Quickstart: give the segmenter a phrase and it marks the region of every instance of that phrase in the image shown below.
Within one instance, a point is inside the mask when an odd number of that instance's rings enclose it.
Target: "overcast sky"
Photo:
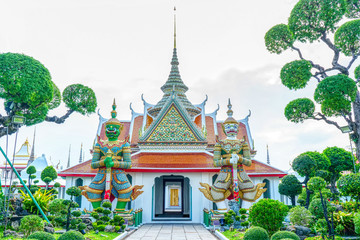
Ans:
[[[194,104],[200,104],[208,94],[206,113],[213,112],[219,103],[218,121],[226,119],[227,99],[231,98],[233,104],[234,118],[243,119],[251,108],[250,127],[257,152],[256,159],[266,162],[266,145],[269,145],[271,165],[286,170],[290,168],[289,164],[296,156],[305,151],[320,151],[330,146],[339,146],[349,149],[349,137],[331,126],[310,120],[302,124],[295,124],[287,121],[283,113],[288,102],[299,97],[312,97],[315,84],[313,79],[305,90],[291,91],[282,85],[279,76],[281,68],[287,62],[297,59],[295,52],[288,51],[280,55],[267,53],[264,42],[264,34],[274,25],[287,22],[291,10],[297,1],[293,0],[265,0],[253,1],[231,0],[183,0],[179,1],[159,0],[138,0],[130,1],[108,0],[30,0],[1,0],[0,5],[0,52],[22,53],[33,57],[43,63],[49,70],[55,83],[62,92],[69,84],[78,83],[91,87],[96,95],[101,114],[105,117],[110,117],[112,99],[116,97],[119,120],[130,120],[131,116],[129,106],[130,102],[136,112],[143,112],[142,93],[148,102],[155,104],[161,99],[163,92],[159,89],[166,81],[169,74],[173,43],[173,5],[177,6],[177,47],[182,79],[189,88],[186,96]],[[44,154],[56,164],[59,160],[66,167],[70,143],[72,166],[78,162],[81,142],[84,146],[86,159],[90,158],[89,150],[92,146],[97,128],[98,118],[97,114],[86,116],[75,113],[64,124],[44,123],[36,125],[37,136],[35,150],[37,156]],[[317,44],[311,48],[304,49],[305,57],[315,57],[317,62],[329,64],[326,57],[329,51]],[[32,143],[34,127],[24,127],[19,130],[17,148],[28,138]],[[61,115],[67,111],[63,105],[55,111],[51,111],[48,115]],[[9,137],[9,152],[13,151],[15,133]],[[6,137],[1,137],[0,145],[5,148]]]

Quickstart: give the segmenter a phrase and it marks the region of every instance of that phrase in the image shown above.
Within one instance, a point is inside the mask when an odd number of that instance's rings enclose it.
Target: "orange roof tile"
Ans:
[[[214,145],[216,143],[215,138],[215,132],[213,118],[210,116],[206,116],[205,119],[207,135],[207,140],[209,145]]]
[[[132,157],[132,166],[135,168],[213,168],[213,157],[205,152],[199,153],[169,153],[147,152],[142,152]]]
[[[139,140],[139,130],[142,126],[143,118],[143,116],[139,116],[134,119],[133,132],[130,134],[132,134],[131,141],[131,146],[137,145]]]
[[[209,172],[218,172],[220,168],[213,167],[213,157],[205,153],[166,153],[142,152],[132,157],[133,164],[132,165],[132,169],[125,170],[128,172],[157,172],[157,170],[171,171],[175,171],[180,170],[184,172],[200,171]],[[260,176],[258,175],[266,176],[268,175],[281,177],[286,175],[286,172],[275,168],[259,161],[253,159],[251,167],[244,166],[245,171],[251,176]],[[97,170],[91,168],[91,160],[79,164],[65,170],[60,173],[59,176],[95,176]]]

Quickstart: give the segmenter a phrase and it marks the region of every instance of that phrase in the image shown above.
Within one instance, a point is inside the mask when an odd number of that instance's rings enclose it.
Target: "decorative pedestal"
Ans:
[[[115,214],[120,216],[125,220],[125,224],[129,227],[137,227],[140,225],[142,225],[142,215],[143,209],[138,209],[136,210],[130,210],[129,212],[125,213],[115,213]]]
[[[220,220],[223,219],[224,219],[224,214],[213,210],[209,210],[204,208],[203,211],[203,219],[204,225],[208,228],[220,228],[221,226]]]

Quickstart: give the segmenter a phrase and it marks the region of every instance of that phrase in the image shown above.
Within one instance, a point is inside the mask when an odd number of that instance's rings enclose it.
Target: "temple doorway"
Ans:
[[[190,190],[189,179],[182,176],[176,175],[163,175],[163,176],[155,178],[154,191],[154,220],[166,220],[170,218],[175,220],[177,219],[181,220],[190,219]]]

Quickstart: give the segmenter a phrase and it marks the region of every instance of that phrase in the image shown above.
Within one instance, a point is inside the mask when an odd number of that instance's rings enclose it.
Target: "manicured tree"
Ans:
[[[349,174],[343,175],[337,182],[337,186],[339,190],[343,196],[350,196],[351,198],[356,200],[356,206],[357,210],[359,208],[358,204],[360,199],[360,173],[351,173]]]
[[[309,182],[310,177],[317,175],[323,176],[328,174],[328,169],[330,165],[330,161],[325,155],[315,151],[316,152],[307,151],[309,152],[306,152],[301,154],[293,160],[292,165],[293,170],[297,172],[300,176],[305,177],[303,184],[305,185],[306,193],[306,201],[305,206],[307,209],[310,203],[310,199],[311,191],[308,189],[307,184],[308,180]]]
[[[353,162],[351,153],[341,148],[335,147],[327,147],[323,152],[323,154],[327,156],[331,163],[328,169],[329,174],[326,180],[331,184],[330,189],[333,194],[337,193],[336,185],[336,181],[340,178],[341,174],[341,172],[349,170],[353,170]]]
[[[59,124],[64,122],[73,112],[78,112],[83,115],[94,113],[97,105],[96,97],[92,89],[80,84],[75,84],[67,86],[62,94],[51,78],[51,76],[47,68],[37,60],[31,57],[22,54],[12,53],[4,53],[0,55],[0,90],[0,98],[4,100],[6,114],[0,116],[0,137],[6,135],[8,126],[8,134],[14,134],[21,125],[12,125],[11,120],[14,115],[20,115],[26,118],[25,126],[29,126],[40,123],[44,121],[54,122]],[[57,108],[60,104],[62,99],[68,109],[65,115],[61,117],[53,116],[51,117],[47,116],[49,110]]]
[[[295,51],[298,55],[300,60],[293,61],[284,65],[281,71],[280,76],[283,84],[291,90],[298,90],[306,87],[311,78],[318,83],[314,93],[314,101],[321,105],[321,111],[315,111],[315,103],[310,98],[301,98],[291,101],[285,108],[285,116],[290,122],[301,123],[308,119],[324,122],[335,127],[340,131],[339,121],[335,121],[332,117],[338,117],[346,121],[353,131],[352,138],[356,145],[356,155],[360,157],[360,141],[358,141],[360,134],[360,93],[356,85],[360,79],[360,65],[354,69],[355,63],[360,53],[360,19],[350,20],[359,16],[360,8],[359,0],[299,0],[292,10],[287,24],[278,24],[271,28],[265,35],[265,44],[268,52],[279,54],[288,49]],[[330,50],[333,55],[328,58],[328,62],[321,66],[318,59],[309,59],[303,55],[301,49],[306,43],[311,44],[315,42],[319,42]],[[314,56],[323,56],[325,55],[315,52],[322,47],[316,47]],[[297,43],[301,44],[299,49]],[[334,39],[329,38],[334,35]]]
[[[36,175],[32,175],[36,173],[36,169],[34,165],[33,167],[32,165],[28,167],[26,171],[26,172],[29,176],[28,181],[29,185],[28,186],[29,190],[31,187],[31,183],[32,179],[36,178]]]
[[[308,185],[310,190],[316,192],[318,192],[320,195],[321,205],[322,205],[324,217],[327,223],[327,226],[329,230],[329,237],[332,237],[334,240],[334,229],[332,224],[330,224],[328,213],[327,200],[325,199],[324,198],[321,191],[326,187],[326,183],[325,180],[320,177],[313,177],[309,180]]]
[[[281,183],[279,185],[278,189],[280,194],[287,196],[291,199],[292,205],[293,206],[295,206],[295,200],[296,196],[300,194],[302,191],[302,185],[298,179],[293,175],[287,175],[281,179]]]
[[[309,155],[305,154],[301,154],[293,160],[292,165],[293,170],[297,172],[300,176],[305,177],[303,184],[305,185],[306,193],[306,202],[305,207],[308,208],[309,204],[310,196],[311,192],[308,188],[307,183],[309,180],[312,175],[313,177],[316,168],[316,164],[315,160],[310,157]]]
[[[279,230],[289,210],[287,206],[281,202],[277,200],[269,199],[262,199],[255,203],[250,207],[249,212],[249,220],[252,226],[260,226],[267,230],[270,235],[274,233]]]
[[[48,188],[49,183],[57,178],[57,173],[53,166],[47,166],[41,173],[41,180],[45,182],[46,184],[46,191]]]
[[[67,231],[69,231],[70,222],[71,214],[71,209],[75,207],[77,204],[77,203],[73,201],[73,197],[75,197],[80,196],[81,192],[81,191],[78,187],[74,186],[69,188],[66,191],[67,194],[70,195],[70,199],[68,208],[67,213],[66,230]]]

